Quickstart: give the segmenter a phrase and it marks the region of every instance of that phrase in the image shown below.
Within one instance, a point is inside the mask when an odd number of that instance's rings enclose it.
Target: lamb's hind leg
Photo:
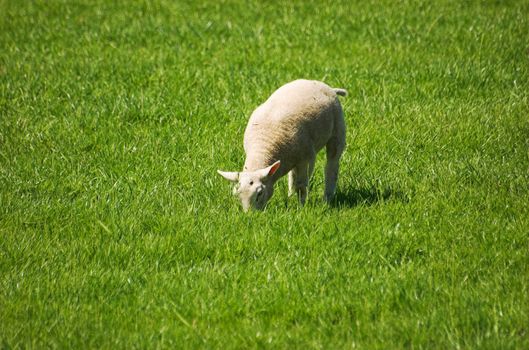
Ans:
[[[341,143],[336,140],[331,139],[326,147],[327,159],[325,170],[325,185],[324,200],[329,203],[334,197],[336,189],[338,177],[339,167],[339,161],[345,145]]]
[[[328,142],[326,146],[326,150],[327,162],[325,168],[325,185],[324,200],[329,203],[333,198],[335,194],[337,184],[340,158],[345,148],[345,125],[342,114],[341,118],[338,118],[335,134]]]
[[[295,192],[295,184],[296,178],[295,169],[292,169],[288,174],[288,195],[289,197],[293,195]]]

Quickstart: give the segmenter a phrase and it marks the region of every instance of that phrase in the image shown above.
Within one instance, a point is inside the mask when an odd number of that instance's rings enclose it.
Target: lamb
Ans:
[[[280,178],[288,173],[289,195],[297,193],[300,204],[304,205],[307,199],[307,188],[314,169],[316,155],[325,145],[327,161],[325,168],[325,182],[324,201],[329,202],[334,197],[338,177],[339,161],[346,144],[346,127],[342,108],[337,96],[347,96],[346,89],[332,88],[320,81],[302,80],[295,80],[280,87],[261,105],[251,115],[244,134],[244,147],[246,158],[242,172],[227,172],[218,170],[218,173],[228,180],[235,183],[234,194],[239,196],[244,211],[251,209],[263,210],[274,192],[274,185]]]

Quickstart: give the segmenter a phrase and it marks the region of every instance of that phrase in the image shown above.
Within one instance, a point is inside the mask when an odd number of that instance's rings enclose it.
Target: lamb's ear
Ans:
[[[226,172],[218,170],[216,171],[222,176],[229,181],[234,182],[238,182],[239,178],[239,173],[237,172]]]
[[[280,160],[278,160],[270,166],[264,169],[262,169],[262,177],[264,178],[269,177],[274,175],[276,171],[280,168],[281,163]]]

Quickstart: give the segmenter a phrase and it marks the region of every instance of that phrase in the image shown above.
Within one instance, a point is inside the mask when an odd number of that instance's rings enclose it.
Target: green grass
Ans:
[[[362,1],[302,2],[44,1],[0,1],[0,348],[289,348],[438,349],[458,348],[523,349],[529,347],[529,241],[529,117],[528,94],[529,3],[525,1]],[[348,131],[337,200],[330,208],[323,203],[323,157],[319,157],[307,207],[299,208],[294,198],[286,198],[286,179],[280,182],[266,212],[244,215],[216,169],[239,170],[243,165],[242,135],[249,113],[280,85],[300,77],[318,79],[350,91],[343,101]]]

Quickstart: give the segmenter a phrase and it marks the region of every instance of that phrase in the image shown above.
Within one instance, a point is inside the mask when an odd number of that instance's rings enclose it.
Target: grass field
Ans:
[[[529,8],[528,1],[345,1],[319,2],[43,1],[0,1],[0,348],[165,348],[468,349],[529,349],[529,240],[529,86],[528,82]],[[240,170],[243,162],[242,133],[251,111],[281,85],[300,76],[350,90],[344,104],[348,133],[337,198],[331,207],[322,203],[324,155],[319,156],[307,207],[301,208],[287,193],[286,179],[280,182],[266,212],[244,214],[216,169]]]

